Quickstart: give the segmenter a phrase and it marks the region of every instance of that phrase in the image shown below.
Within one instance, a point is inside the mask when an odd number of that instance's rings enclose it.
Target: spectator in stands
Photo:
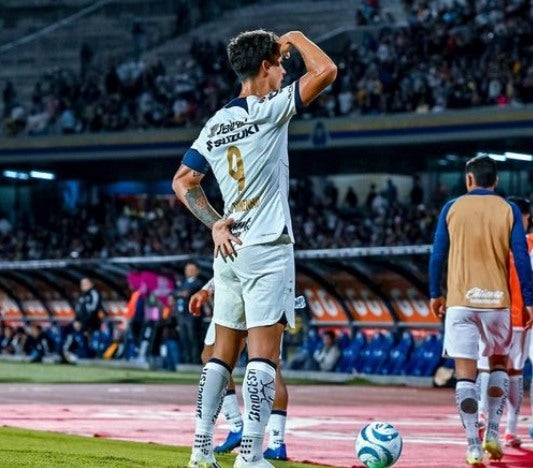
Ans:
[[[26,223],[20,213],[14,218],[10,235],[0,237],[0,255],[6,260],[65,258],[75,251],[79,258],[104,258],[116,256],[128,256],[159,255],[183,253],[208,254],[211,240],[208,233],[196,229],[195,220],[182,206],[167,198],[143,197],[133,197],[126,201],[119,199],[104,199],[95,206],[88,205],[80,206],[75,210],[59,211],[52,217],[40,217],[37,212],[30,222]],[[436,209],[445,201],[444,196],[432,193],[426,204],[418,206],[399,202],[393,207],[384,207],[380,213],[374,213],[362,203],[354,210],[348,209],[342,201],[339,207],[333,206],[324,194],[314,193],[311,181],[301,180],[291,180],[291,208],[294,218],[294,229],[301,249],[390,245],[423,244],[431,241],[433,227],[437,213]],[[388,229],[392,230],[389,236],[383,233]],[[211,187],[206,184],[206,190],[211,191]],[[101,213],[109,213],[105,218]],[[114,213],[121,213],[118,218]]]
[[[5,85],[3,91],[2,98],[3,96],[3,117],[5,118],[9,116],[12,108],[15,103],[16,99],[16,91],[12,81],[8,80]]]
[[[191,296],[201,289],[204,283],[199,277],[200,270],[195,262],[188,262],[184,268],[185,278],[183,281],[177,283],[174,294],[176,311],[179,329],[179,335],[182,351],[182,358],[183,362],[188,363],[201,364],[201,352],[203,345],[204,332],[202,328],[203,316],[194,316],[188,312],[188,304]]]
[[[23,327],[14,328],[10,326],[5,326],[2,337],[0,343],[0,350],[2,354],[13,355],[17,355],[19,356],[24,354],[24,347],[26,339],[26,335]]]
[[[322,335],[323,347],[314,351],[313,357],[314,365],[316,369],[330,372],[335,370],[335,367],[341,355],[341,352],[336,341],[336,333],[332,330],[326,330]]]
[[[102,317],[104,314],[101,295],[90,278],[83,278],[80,282],[80,287],[81,293],[75,304],[75,318],[73,323],[65,338],[62,349],[64,359],[68,362],[73,363],[77,357],[93,357],[97,353],[89,347],[94,333],[100,330],[102,323]]]
[[[177,317],[175,315],[175,301],[174,297],[171,293],[167,299],[167,304],[163,309],[163,314],[161,326],[161,344],[160,353],[162,360],[163,369],[171,371],[175,371],[179,360],[179,341]]]
[[[10,349],[11,343],[15,333],[13,327],[3,324],[0,330],[0,353],[5,354],[11,354]]]
[[[47,332],[43,328],[40,324],[33,324],[29,326],[28,335],[24,346],[25,354],[27,355],[29,362],[41,362],[45,356],[52,354],[56,352],[56,347],[54,342]]]
[[[410,199],[411,205],[416,206],[421,205],[424,200],[424,191],[421,185],[419,176],[416,174],[413,178],[413,184],[409,195]]]
[[[341,355],[340,350],[336,342],[336,337],[335,332],[331,330],[326,330],[319,338],[314,330],[310,330],[303,344],[296,353],[289,361],[287,367],[293,370],[314,370],[333,371]]]
[[[376,185],[373,182],[370,186],[370,188],[365,201],[365,205],[367,209],[367,210],[371,210],[373,205],[374,200],[377,195]]]
[[[80,287],[81,293],[75,305],[75,319],[79,324],[81,330],[90,334],[100,329],[102,322],[103,311],[101,295],[90,278],[83,278],[80,282]]]
[[[345,115],[402,112],[441,112],[449,108],[460,108],[484,105],[518,105],[533,101],[533,58],[528,48],[533,30],[530,10],[526,1],[500,2],[476,2],[404,1],[410,17],[407,25],[387,24],[387,14],[383,14],[377,1],[365,0],[357,14],[361,24],[383,23],[384,27],[374,32],[366,32],[361,43],[349,43],[334,57],[341,74],[338,84],[302,114],[303,118]],[[31,108],[24,103],[16,106],[14,85],[4,86],[4,115],[7,135],[16,135],[24,130],[30,134],[61,131],[53,105],[56,100],[70,99],[75,119],[85,131],[115,131],[134,128],[199,125],[218,108],[232,97],[231,75],[223,45],[220,41],[192,39],[189,57],[180,60],[177,73],[168,75],[161,63],[146,64],[138,60],[117,65],[118,82],[107,92],[105,71],[74,74],[68,70],[56,69],[39,78],[40,90]],[[136,54],[146,47],[146,35],[141,21],[135,21],[132,26]],[[299,76],[301,64],[286,63],[288,77]],[[180,30],[190,26],[191,19],[181,15],[186,23],[178,26]]]
[[[138,351],[141,341],[141,336],[144,320],[145,298],[143,293],[140,289],[136,290],[132,288],[131,294],[127,304],[127,319],[129,320],[128,325],[126,352],[127,357],[133,357]]]
[[[84,41],[80,48],[80,75],[83,80],[85,78],[92,64],[93,59],[94,55],[93,49],[91,47],[88,43]]]

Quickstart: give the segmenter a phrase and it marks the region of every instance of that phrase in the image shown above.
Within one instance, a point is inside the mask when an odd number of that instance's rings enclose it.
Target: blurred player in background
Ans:
[[[285,435],[288,401],[288,392],[286,384],[282,376],[280,367],[278,365],[276,377],[276,388],[272,411],[269,421],[269,433],[268,446],[263,454],[266,459],[288,460],[285,439]],[[214,449],[215,453],[222,453],[229,452],[241,445],[243,422],[235,390],[235,383],[231,375],[222,405],[222,412],[230,428],[226,440]],[[190,298],[189,309],[192,315],[199,315],[202,308],[214,294],[214,282],[212,278],[204,287]],[[212,356],[215,339],[215,323],[211,321],[205,337],[202,359],[206,364]],[[302,295],[295,299],[295,309],[305,308],[305,299]],[[241,345],[241,353],[245,346],[244,339]]]
[[[523,398],[523,370],[530,345],[530,331],[525,329],[529,316],[524,306],[517,271],[511,254],[510,274],[511,314],[511,320],[513,331],[513,335],[508,362],[509,386],[507,402],[507,422],[504,440],[504,445],[512,447],[520,447],[522,442],[517,436],[517,423]],[[486,418],[488,411],[488,396],[487,392],[490,375],[488,358],[481,355],[478,364],[479,405],[480,429],[484,430]],[[530,204],[529,200],[517,197],[509,197],[508,200],[518,206],[521,214],[524,228],[527,233],[531,223]],[[526,238],[531,267],[533,272],[533,234],[526,234]]]
[[[173,188],[177,196],[199,220],[211,229],[214,243],[214,277],[216,290],[213,319],[216,325],[216,338],[212,359],[205,365],[199,384],[195,437],[189,467],[218,468],[213,452],[213,430],[223,395],[240,350],[242,339],[248,333],[248,362],[243,382],[244,417],[242,443],[234,467],[268,468],[273,466],[263,458],[263,438],[274,400],[276,374],[282,335],[286,325],[294,326],[294,271],[293,238],[288,199],[289,184],[288,125],[292,117],[303,107],[311,103],[336,77],[337,69],[332,60],[315,44],[299,31],[291,31],[280,37],[271,32],[258,30],[244,32],[231,40],[228,46],[230,64],[241,82],[241,93],[211,118],[186,154],[173,179]],[[219,215],[209,203],[201,187],[201,181],[210,166],[213,171],[224,199],[224,216]],[[286,87],[281,87],[285,72],[281,60],[289,58],[292,47],[301,54],[307,73]]]
[[[444,206],[439,217],[429,267],[430,291],[430,307],[434,314],[445,319],[444,354],[454,359],[457,379],[455,395],[458,410],[466,432],[467,444],[466,463],[472,466],[483,463],[483,451],[487,452],[489,460],[500,460],[503,454],[498,435],[501,416],[505,405],[509,384],[507,362],[512,336],[510,312],[509,269],[509,256],[512,251],[524,301],[529,315],[526,328],[530,327],[533,321],[533,291],[531,269],[520,212],[518,207],[495,194],[494,189],[498,181],[495,161],[487,156],[479,156],[469,160],[466,164],[465,180],[468,193],[449,202]],[[479,344],[481,340],[481,355],[488,356],[490,371],[488,386],[488,417],[487,426],[482,444],[478,432],[478,406],[476,386],[477,363],[480,353]],[[442,297],[441,280],[446,259],[448,264],[447,287],[447,298]]]

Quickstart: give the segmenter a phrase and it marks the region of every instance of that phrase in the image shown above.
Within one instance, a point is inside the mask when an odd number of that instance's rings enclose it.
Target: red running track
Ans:
[[[387,387],[318,386],[290,386],[290,401],[286,440],[291,460],[308,461],[339,467],[362,466],[354,456],[354,442],[357,431],[368,421],[379,420],[390,422],[398,428],[404,440],[403,455],[394,467],[427,468],[445,468],[464,467],[465,441],[459,418],[455,411],[452,390]],[[193,437],[195,386],[143,385],[19,385],[1,384],[0,389],[0,421],[2,425],[116,439],[180,445],[190,445]],[[486,464],[492,467],[533,467],[533,444],[527,433],[530,422],[529,402],[524,403],[524,417],[519,422],[519,434],[525,442],[522,450],[508,449],[501,463]],[[227,431],[222,421],[215,439],[221,440]]]

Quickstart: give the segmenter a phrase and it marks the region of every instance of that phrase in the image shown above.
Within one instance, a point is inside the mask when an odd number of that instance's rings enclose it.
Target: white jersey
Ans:
[[[243,244],[237,248],[276,241],[283,233],[288,234],[294,243],[288,200],[289,184],[288,141],[288,124],[301,104],[297,82],[261,98],[254,96],[235,99],[219,111],[207,122],[196,140],[183,158],[183,164],[193,169],[205,173],[210,165],[218,182],[224,201],[224,218],[234,218],[232,233],[240,238]]]

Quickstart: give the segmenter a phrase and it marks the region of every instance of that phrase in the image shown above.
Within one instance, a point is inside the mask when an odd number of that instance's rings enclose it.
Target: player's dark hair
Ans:
[[[506,199],[516,205],[517,205],[521,213],[521,214],[526,215],[530,214],[530,202],[528,199],[521,197],[515,196],[511,196]]]
[[[227,48],[228,58],[233,69],[241,81],[254,77],[258,74],[263,60],[266,60],[274,64],[280,56],[279,37],[272,32],[261,30],[256,30],[252,31],[246,31],[231,39]]]
[[[486,188],[494,186],[497,180],[497,173],[496,164],[494,160],[488,156],[482,155],[473,158],[467,161],[465,169],[466,173],[472,173],[475,183],[479,187]]]

